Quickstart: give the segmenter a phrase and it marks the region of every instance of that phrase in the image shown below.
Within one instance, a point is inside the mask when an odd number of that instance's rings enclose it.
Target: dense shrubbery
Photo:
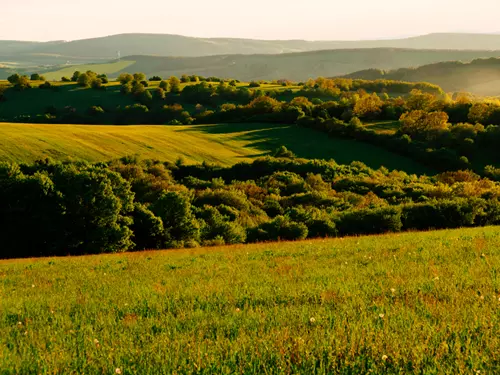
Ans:
[[[2,239],[1,258],[94,253],[238,243],[394,232],[405,230],[463,227],[500,224],[500,184],[467,171],[449,172],[433,177],[419,177],[385,169],[373,170],[358,162],[347,165],[318,160],[288,158],[261,158],[252,163],[241,163],[228,168],[212,165],[188,165],[143,161],[127,158],[109,163],[57,163],[43,161],[30,165],[0,164],[0,234]],[[493,167],[487,170],[492,177],[499,175]]]

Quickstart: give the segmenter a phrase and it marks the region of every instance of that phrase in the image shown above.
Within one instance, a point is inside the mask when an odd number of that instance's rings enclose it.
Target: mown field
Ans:
[[[500,229],[492,227],[482,228],[325,240],[98,256],[0,261],[0,366],[3,374],[170,374],[174,373],[267,374],[315,373],[370,374],[495,374],[500,370],[500,277]]]
[[[234,124],[175,126],[148,125],[125,126],[20,124],[0,123],[0,161],[31,162],[48,157],[58,160],[70,160],[106,161],[129,155],[174,162],[180,157],[189,163],[206,161],[229,165],[271,153],[283,144],[298,156],[307,158],[334,159],[339,163],[349,163],[353,161],[361,161],[374,168],[385,166],[391,169],[397,169],[419,174],[433,172],[418,163],[375,146],[352,140],[329,138],[316,131],[295,126],[281,126],[269,124]]]

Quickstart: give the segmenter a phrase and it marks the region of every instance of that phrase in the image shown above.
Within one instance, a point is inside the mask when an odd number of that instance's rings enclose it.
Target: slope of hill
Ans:
[[[0,303],[0,344],[8,355],[0,356],[0,368],[19,373],[41,373],[48,367],[55,373],[80,373],[83,367],[86,374],[227,373],[261,374],[316,373],[370,373],[374,375],[403,373],[492,374],[498,372],[499,297],[497,271],[500,267],[500,249],[499,227],[378,236],[181,250],[174,251],[0,261],[3,294]]]
[[[444,33],[426,35],[402,39],[384,40],[340,41],[269,40],[234,39],[230,38],[199,38],[165,34],[124,34],[64,42],[53,42],[45,43],[8,41],[0,42],[0,56],[10,55],[14,52],[52,54],[71,57],[102,58],[114,58],[119,50],[124,55],[194,56],[200,56],[222,54],[251,54],[299,52],[328,49],[379,48],[396,48],[482,50],[495,50],[500,49],[500,35]]]
[[[477,95],[492,96],[500,95],[500,58],[491,58],[489,59],[477,59],[469,63],[465,63],[457,61],[445,62],[421,66],[421,67],[413,69],[405,68],[394,70],[386,71],[378,69],[370,69],[349,74],[345,77],[373,80],[374,79],[381,79],[400,80],[416,82],[424,81],[439,85],[446,91],[459,91],[470,92]]]
[[[143,72],[149,75],[159,75],[165,77],[174,75],[191,74],[206,76],[214,76],[244,80],[274,79],[285,78],[295,80],[301,80],[321,76],[336,76],[350,73],[354,71],[373,68],[392,69],[407,67],[416,67],[427,64],[445,61],[457,60],[468,61],[481,57],[500,57],[500,51],[452,51],[399,49],[385,48],[383,49],[345,49],[271,55],[267,54],[251,55],[224,55],[197,57],[126,56],[123,60],[136,62],[123,68],[116,65],[113,73],[108,62],[102,66],[98,64],[91,67],[93,71],[100,73],[108,73],[112,76],[116,76],[121,72]],[[51,79],[59,79],[73,68],[64,67],[64,72],[60,70],[44,74]],[[74,66],[73,70],[85,71],[86,67]]]
[[[142,157],[174,162],[177,158],[182,157],[188,162],[214,162],[224,165],[230,165],[268,154],[283,144],[300,157],[324,159],[334,159],[338,162],[347,164],[356,161],[361,161],[373,168],[384,166],[417,174],[432,173],[433,171],[409,159],[372,145],[350,140],[324,137],[322,133],[294,126],[280,126],[269,124],[234,124],[183,126],[148,126],[46,125],[0,123],[0,161],[29,162],[48,157],[58,160],[74,159],[92,161],[106,161],[134,154]]]

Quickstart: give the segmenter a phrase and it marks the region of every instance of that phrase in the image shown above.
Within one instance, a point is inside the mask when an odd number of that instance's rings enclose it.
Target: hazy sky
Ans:
[[[400,37],[437,32],[500,32],[499,16],[500,12],[500,0],[279,0],[97,0],[0,0],[2,17],[0,25],[0,39],[33,40],[70,40],[132,32],[153,33],[166,33],[206,37],[235,37],[269,39],[348,40]]]

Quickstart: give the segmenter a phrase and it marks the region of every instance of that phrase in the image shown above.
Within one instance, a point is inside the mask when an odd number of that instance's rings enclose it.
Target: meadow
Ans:
[[[494,227],[296,242],[94,256],[0,261],[0,366],[2,374],[178,374],[184,373],[309,374],[494,374],[500,370],[500,341],[498,336],[500,320],[500,231]]]
[[[384,166],[417,174],[432,173],[431,170],[408,158],[394,154],[379,147],[352,140],[325,137],[321,132],[295,126],[258,123],[254,124],[231,124],[180,126],[143,125],[131,126],[22,124],[0,123],[0,161],[23,162],[31,162],[48,157],[58,161],[70,160],[105,161],[131,155],[138,155],[142,158],[148,158],[174,162],[180,157],[189,163],[206,161],[227,165],[249,160],[271,153],[283,144],[298,156],[306,158],[333,159],[340,163],[350,163],[354,161],[361,161],[374,168]]]

